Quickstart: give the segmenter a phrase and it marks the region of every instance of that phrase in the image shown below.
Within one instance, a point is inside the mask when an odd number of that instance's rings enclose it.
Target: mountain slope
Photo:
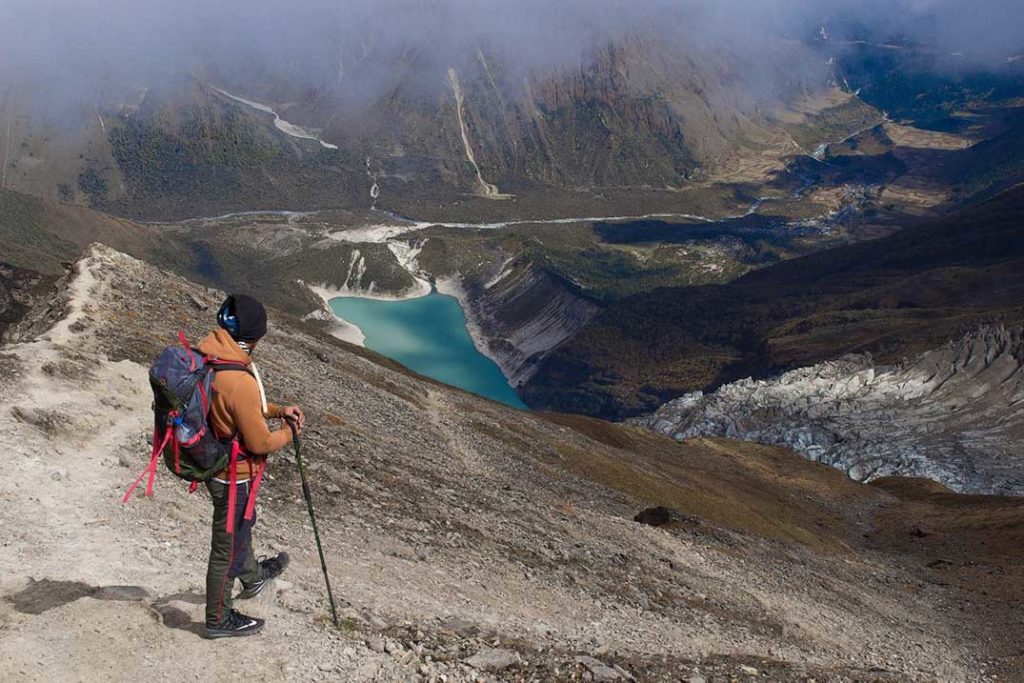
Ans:
[[[35,271],[16,267],[0,262],[0,340],[8,326],[18,321],[27,311],[31,303],[33,291],[38,290],[48,289],[52,281]]]
[[[184,250],[178,249],[173,241],[162,239],[161,233],[153,228],[82,207],[47,200],[17,192],[0,190],[0,241],[3,245],[3,259],[15,266],[32,269],[53,276],[63,274],[62,264],[73,260],[90,244],[96,241],[116,245],[120,250],[156,261],[169,257],[178,258],[184,254]]]
[[[258,641],[203,644],[196,637],[207,534],[208,502],[161,471],[155,497],[121,505],[119,495],[143,463],[151,426],[144,363],[182,327],[193,337],[206,330],[220,296],[99,245],[79,261],[49,302],[26,317],[0,352],[0,416],[6,456],[0,463],[0,515],[6,546],[0,558],[0,671],[8,678],[76,676],[117,680],[229,675],[242,658],[252,679],[430,680],[443,674],[450,681],[583,676],[625,677],[616,666],[642,680],[678,680],[681,670],[711,678],[739,676],[754,666],[769,680],[983,680],[983,670],[1007,676],[1022,664],[1009,625],[1020,619],[1022,509],[1018,500],[956,498],[921,492],[913,482],[891,484],[897,494],[849,482],[843,474],[776,448],[713,439],[679,444],[644,430],[575,417],[528,414],[425,380],[374,354],[343,344],[275,311],[258,359],[272,398],[304,405],[310,414],[305,451],[335,589],[351,603],[340,632],[327,626],[317,560],[290,455],[275,455],[261,496],[259,542],[292,552],[293,562],[276,592],[248,608],[270,621]],[[652,503],[675,507],[676,521],[657,529],[631,520]],[[951,524],[950,506],[972,513]],[[508,667],[484,672],[487,657]]]
[[[1024,187],[1018,186],[993,199],[941,219],[905,229],[888,237],[830,250],[770,266],[722,286],[661,289],[626,299],[606,309],[576,336],[551,353],[523,391],[529,405],[606,416],[627,416],[650,410],[679,395],[750,376],[761,377],[778,370],[811,365],[849,353],[872,352],[880,362],[892,362],[935,347],[976,327],[979,322],[1018,322],[1024,319],[1022,265],[1024,258]]]
[[[706,49],[665,39],[655,30],[610,36],[576,57],[525,70],[516,57],[477,44],[450,46],[442,59],[432,51],[382,40],[341,73],[327,76],[316,68],[297,77],[286,68],[256,67],[220,73],[213,65],[179,78],[101,87],[82,96],[89,104],[71,108],[61,117],[51,116],[36,100],[40,83],[8,88],[0,96],[1,188],[87,205],[134,218],[171,219],[257,209],[366,208],[384,202],[451,204],[472,197],[500,198],[548,189],[567,191],[618,188],[674,189],[729,167],[737,157],[760,157],[765,149],[789,146],[789,137],[775,116],[792,113],[791,103],[805,93],[828,90],[826,70],[800,78],[775,74],[801,59],[818,64],[803,45],[777,40],[771,48],[780,66],[768,68],[783,86],[776,90],[748,73],[747,63],[725,44]],[[335,48],[312,43],[307,49],[336,53]]]

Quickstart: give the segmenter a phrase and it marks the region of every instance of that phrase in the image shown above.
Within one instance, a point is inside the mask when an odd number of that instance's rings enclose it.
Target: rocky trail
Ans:
[[[105,247],[94,245],[44,302],[9,332],[0,351],[0,539],[0,680],[199,680],[488,681],[493,680],[696,681],[961,681],[1010,680],[1024,670],[1017,640],[1022,618],[1021,506],[1003,499],[935,498],[912,483],[867,487],[779,448],[724,440],[673,441],[645,430],[575,417],[523,413],[416,376],[396,364],[276,312],[257,358],[272,401],[303,404],[310,415],[304,449],[335,592],[346,601],[339,630],[330,625],[318,562],[292,456],[274,455],[260,496],[257,551],[288,550],[293,562],[274,590],[244,608],[269,621],[255,638],[208,642],[199,638],[210,510],[204,490],[189,496],[183,483],[161,468],[153,498],[119,499],[147,458],[151,417],[145,363],[182,328],[194,339],[206,331],[223,296]],[[639,511],[658,505],[671,509],[659,527],[633,521]],[[951,525],[949,506],[968,506],[973,513]]]

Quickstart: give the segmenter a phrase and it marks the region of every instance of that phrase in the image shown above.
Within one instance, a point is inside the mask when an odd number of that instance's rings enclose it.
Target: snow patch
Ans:
[[[508,267],[516,257],[510,257],[503,262],[498,274],[484,284],[484,289],[490,289],[497,284],[513,273],[515,269]]]
[[[455,98],[457,118],[466,158],[472,166],[476,174],[478,187],[482,196],[495,199],[506,198],[510,195],[504,195],[500,192],[498,187],[484,180],[481,170],[476,160],[469,138],[469,131],[464,119],[463,109],[464,95],[457,72],[452,66],[448,68],[448,78]]]
[[[393,293],[382,293],[375,290],[375,282],[365,289],[353,288],[347,285],[337,286],[325,283],[307,283],[301,280],[296,280],[326,302],[334,298],[345,297],[363,298],[381,301],[400,301],[422,297],[431,293],[432,289],[428,281],[417,278],[415,284],[403,292]]]
[[[316,141],[325,149],[338,150],[337,146],[327,142],[307,129],[282,119],[278,113],[270,106],[240,97],[232,94],[219,88],[213,87],[215,91],[229,98],[259,111],[271,114],[274,118],[273,123],[277,129],[292,137]]]
[[[324,300],[325,309],[319,309],[305,316],[303,320],[316,320],[328,323],[328,332],[336,338],[361,347],[365,347],[365,334],[358,326],[332,312],[328,302]]]

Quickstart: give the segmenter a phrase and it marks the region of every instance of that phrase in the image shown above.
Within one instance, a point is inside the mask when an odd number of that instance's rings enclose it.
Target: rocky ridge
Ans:
[[[518,386],[529,378],[547,353],[581,329],[600,310],[598,305],[580,294],[560,276],[524,258],[503,263],[499,272],[485,283],[474,283],[470,293],[461,278],[437,282],[439,291],[456,296],[466,311],[471,333],[477,346],[497,363],[513,387]]]
[[[838,360],[794,370],[768,380],[747,379],[729,384],[711,393],[693,392],[671,401],[649,416],[630,421],[681,440],[701,436],[723,436],[789,447],[808,458],[846,471],[854,479],[864,481],[894,475],[930,478],[958,492],[1024,495],[1024,467],[1019,452],[1024,426],[1019,406],[1024,397],[1024,329],[997,326],[984,328],[898,365],[877,365],[868,354],[847,355]]]

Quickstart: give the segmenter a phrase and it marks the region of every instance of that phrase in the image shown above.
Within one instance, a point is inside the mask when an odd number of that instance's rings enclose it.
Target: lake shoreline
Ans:
[[[397,361],[414,371],[446,383],[520,409],[528,409],[516,393],[499,363],[488,353],[479,339],[479,331],[471,321],[463,303],[465,294],[458,280],[441,280],[427,296],[402,299],[360,296],[332,296],[327,301],[334,318],[362,334],[362,345]],[[321,287],[317,293],[323,299],[337,291]]]
[[[461,277],[437,278],[432,289],[425,291],[419,288],[410,294],[388,295],[369,293],[364,290],[351,290],[298,281],[320,299],[331,318],[328,322],[338,321],[340,328],[331,332],[332,336],[365,348],[365,334],[358,326],[338,315],[330,304],[331,300],[337,298],[361,298],[391,302],[405,301],[429,295],[433,291],[456,299],[463,311],[466,321],[466,329],[477,351],[496,364],[510,385],[514,387],[506,361],[492,351],[469,303],[468,295],[462,284]],[[327,320],[322,317],[314,316],[321,320]]]
[[[437,279],[435,285],[438,292],[456,299],[463,311],[466,321],[466,329],[475,347],[480,354],[490,359],[499,369],[505,377],[510,386],[515,389],[516,385],[512,383],[511,375],[505,361],[491,350],[487,341],[469,303],[468,294],[462,284],[461,277]]]

